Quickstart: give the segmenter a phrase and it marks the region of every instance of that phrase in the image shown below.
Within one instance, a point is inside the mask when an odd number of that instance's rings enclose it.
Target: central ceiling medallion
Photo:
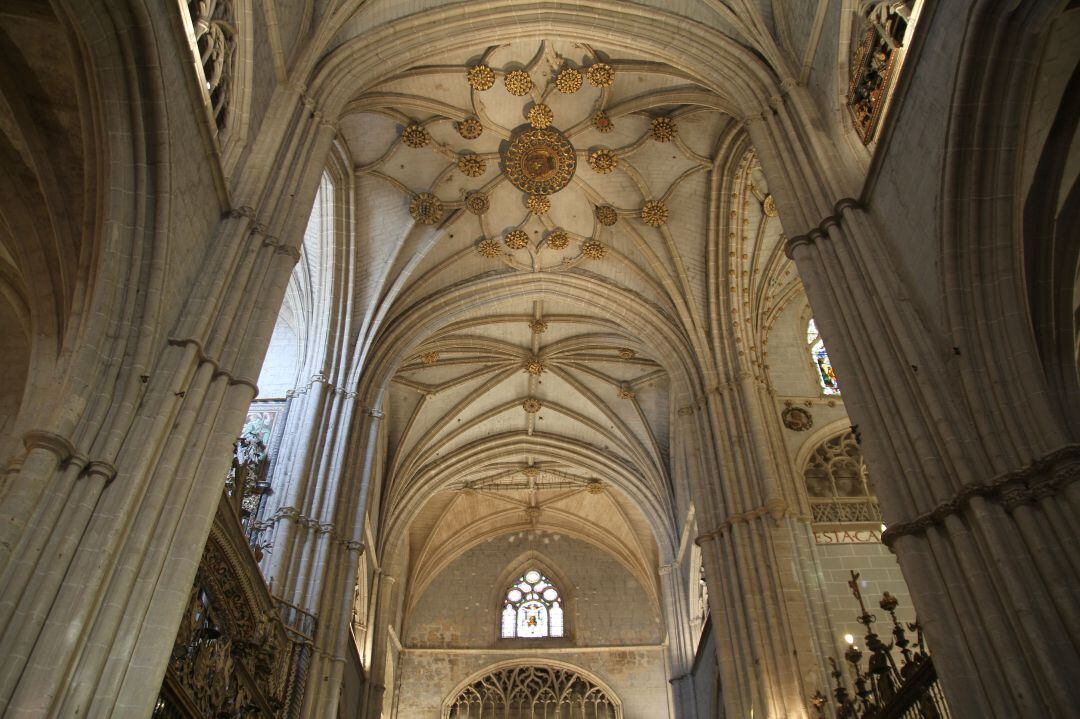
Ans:
[[[502,156],[504,172],[514,186],[526,193],[540,195],[552,195],[568,185],[576,169],[576,156],[574,148],[561,132],[549,128],[545,129],[526,129],[514,135]]]

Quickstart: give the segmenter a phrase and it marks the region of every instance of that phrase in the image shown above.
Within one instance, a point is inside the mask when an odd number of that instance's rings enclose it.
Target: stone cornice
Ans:
[[[882,542],[890,547],[898,537],[923,533],[929,528],[941,525],[948,516],[959,514],[976,497],[981,497],[1001,504],[1005,510],[1010,512],[1021,505],[1034,503],[1046,497],[1055,495],[1066,486],[1080,477],[1080,445],[1067,445],[1033,462],[1025,468],[1004,474],[984,483],[970,483],[961,487],[952,498],[914,519],[890,525],[882,535]]]
[[[194,347],[199,364],[208,363],[214,368],[213,378],[224,376],[230,384],[239,384],[247,386],[253,391],[253,397],[257,397],[259,392],[256,382],[249,378],[236,376],[229,370],[221,367],[220,362],[215,358],[207,354],[201,342],[194,338],[180,338],[170,337],[168,343],[173,346],[182,347],[190,345]]]
[[[767,517],[777,523],[786,516],[798,518],[797,514],[793,511],[786,501],[781,498],[774,498],[767,501],[762,505],[744,512],[732,514],[716,528],[700,534],[693,541],[699,546],[708,541],[712,541],[720,538],[734,525],[747,523]]]
[[[833,213],[822,219],[817,226],[810,229],[803,234],[790,237],[784,245],[784,252],[788,259],[793,259],[795,249],[800,245],[811,245],[819,239],[827,236],[829,228],[839,225],[845,212],[852,209],[861,209],[862,205],[856,198],[846,197],[839,200],[834,206]]]

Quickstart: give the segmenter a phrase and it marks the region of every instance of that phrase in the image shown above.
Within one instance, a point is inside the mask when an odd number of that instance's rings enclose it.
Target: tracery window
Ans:
[[[522,574],[506,592],[501,617],[501,637],[506,638],[540,638],[551,637],[556,638],[564,636],[564,614],[561,594],[553,583],[537,569],[532,568]]]
[[[471,683],[459,692],[444,710],[444,716],[450,719],[486,719],[493,716],[502,719],[551,719],[555,717],[567,717],[573,719],[619,719],[622,715],[619,703],[601,687],[571,669],[549,666],[522,665],[499,669]]]
[[[804,474],[805,483],[814,523],[839,523],[850,522],[881,523],[881,514],[870,484],[867,469],[854,435],[850,430],[826,440],[816,447],[809,459]]]
[[[828,395],[840,395],[836,376],[824,344],[816,327],[814,320],[810,318],[807,328],[807,343],[813,363],[823,394]]]

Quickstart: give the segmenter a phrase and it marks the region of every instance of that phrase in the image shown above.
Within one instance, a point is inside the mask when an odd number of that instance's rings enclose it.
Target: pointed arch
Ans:
[[[568,688],[577,680],[583,680],[583,684],[592,685],[584,692],[591,697],[601,695],[610,713],[597,715],[609,719],[622,719],[623,715],[621,702],[613,690],[597,676],[578,666],[565,662],[553,660],[538,662],[527,660],[510,660],[491,665],[471,675],[465,680],[457,685],[444,701],[442,715],[443,719],[455,719],[469,715],[453,713],[454,705],[471,686],[489,677],[508,674],[511,678],[523,671],[531,676],[541,675],[542,680],[552,680]],[[503,686],[514,686],[512,682],[498,682]]]

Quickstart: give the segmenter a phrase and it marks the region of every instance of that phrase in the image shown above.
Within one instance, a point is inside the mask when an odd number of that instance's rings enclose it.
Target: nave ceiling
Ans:
[[[768,190],[742,129],[720,100],[681,71],[643,56],[613,55],[596,46],[559,40],[521,41],[465,52],[391,75],[354,99],[339,124],[339,142],[354,163],[357,211],[368,261],[359,291],[373,332],[372,357],[395,357],[393,379],[383,398],[388,446],[384,508],[387,523],[409,529],[409,564],[418,588],[454,554],[503,532],[575,533],[610,550],[654,591],[649,574],[677,548],[676,511],[670,448],[674,414],[717,375],[716,357],[731,340],[753,346],[798,285],[780,250],[780,229]],[[721,233],[750,245],[725,257],[709,247]],[[728,284],[720,274],[729,273],[733,303],[725,316],[717,295]],[[764,357],[748,357],[762,373]],[[722,208],[732,216],[721,227]]]

